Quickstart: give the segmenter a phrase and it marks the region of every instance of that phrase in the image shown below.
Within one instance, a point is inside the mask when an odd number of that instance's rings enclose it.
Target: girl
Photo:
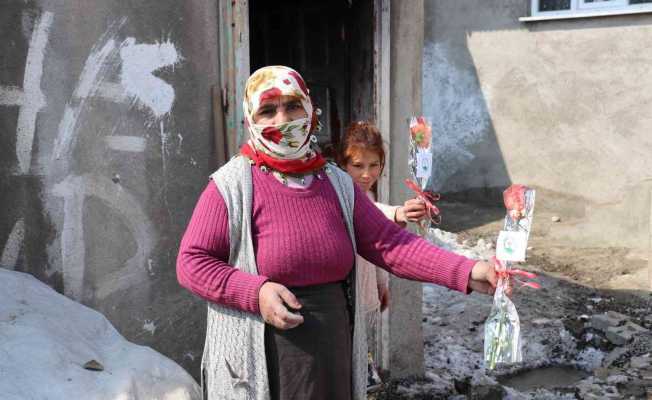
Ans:
[[[358,121],[350,124],[346,129],[338,155],[338,162],[341,167],[346,170],[356,184],[363,189],[371,200],[375,201],[377,186],[377,181],[384,167],[385,155],[381,134],[374,124],[364,121]],[[377,360],[377,327],[381,312],[385,310],[389,303],[388,273],[384,270],[375,266],[358,255],[356,260],[359,267],[363,290],[363,311],[365,316],[369,351]],[[426,216],[425,204],[419,199],[414,198],[405,202],[403,206],[392,206],[380,203],[374,203],[387,218],[404,227],[409,222],[417,222]],[[370,376],[368,380],[369,385],[373,385],[373,366],[370,364]]]

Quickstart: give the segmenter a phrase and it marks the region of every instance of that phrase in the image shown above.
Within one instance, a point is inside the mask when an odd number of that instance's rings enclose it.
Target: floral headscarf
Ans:
[[[243,107],[245,118],[245,123],[250,135],[249,142],[242,148],[242,153],[252,159],[258,164],[262,164],[285,173],[305,173],[322,167],[325,162],[321,156],[310,148],[312,133],[317,121],[305,82],[298,72],[288,67],[282,66],[267,66],[259,69],[252,74],[247,81],[243,102]],[[264,100],[286,95],[299,99],[307,115],[306,117],[276,125],[262,125],[254,123],[253,117]]]

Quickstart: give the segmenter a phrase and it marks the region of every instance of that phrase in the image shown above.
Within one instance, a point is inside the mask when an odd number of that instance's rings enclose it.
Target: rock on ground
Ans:
[[[54,400],[74,399],[101,400],[105,399],[192,400],[201,398],[200,388],[190,375],[177,364],[150,348],[133,344],[124,339],[103,315],[59,294],[30,275],[0,268],[0,393],[3,400],[43,399]]]

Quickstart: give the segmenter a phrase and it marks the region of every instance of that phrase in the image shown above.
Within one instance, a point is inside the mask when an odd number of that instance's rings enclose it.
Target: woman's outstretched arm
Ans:
[[[358,254],[374,264],[402,278],[439,284],[466,293],[475,290],[490,292],[492,290],[479,283],[487,282],[489,287],[495,286],[495,276],[492,275],[494,269],[487,263],[470,259],[439,248],[391,222],[383,214],[367,197],[360,189],[355,187],[354,226]]]

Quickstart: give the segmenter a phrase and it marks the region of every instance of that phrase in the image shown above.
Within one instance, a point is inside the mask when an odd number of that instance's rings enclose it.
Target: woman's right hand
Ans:
[[[265,322],[279,329],[284,330],[291,329],[303,323],[304,319],[300,314],[290,312],[286,306],[286,304],[294,309],[299,309],[302,307],[294,295],[284,286],[280,284],[272,282],[266,282],[261,287],[259,291],[259,306],[260,312]]]

